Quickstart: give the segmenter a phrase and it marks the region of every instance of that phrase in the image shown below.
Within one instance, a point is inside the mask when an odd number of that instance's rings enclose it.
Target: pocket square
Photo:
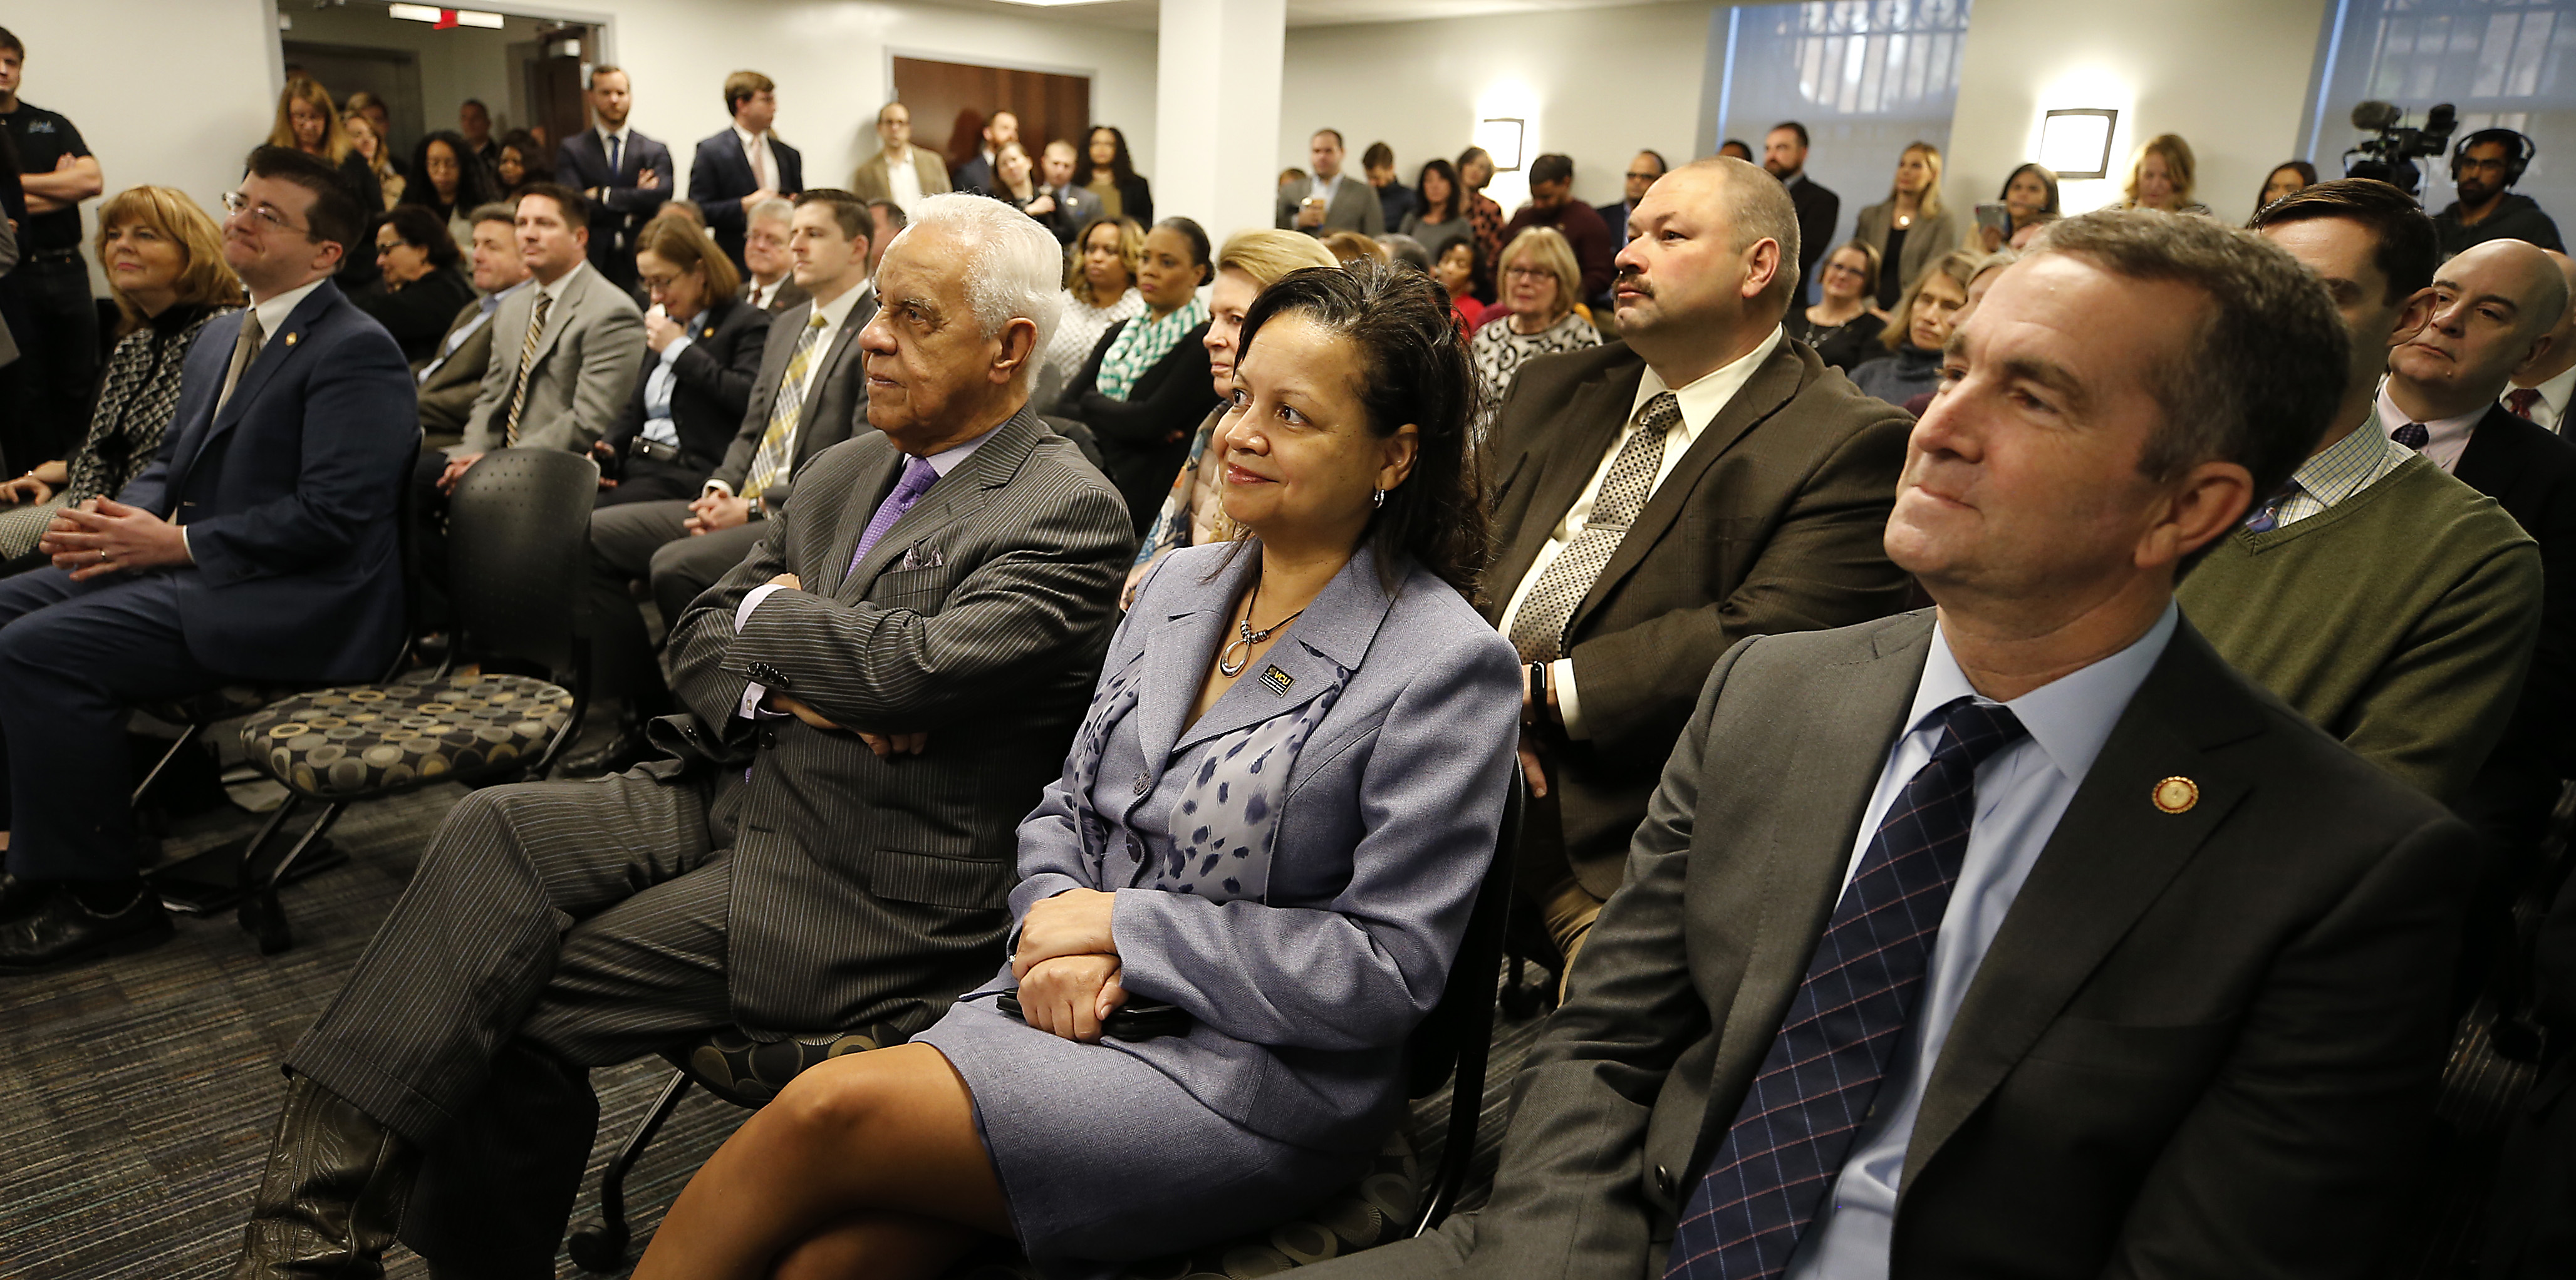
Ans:
[[[935,568],[944,566],[944,558],[937,549],[920,545],[915,545],[907,550],[899,566],[899,570],[911,570]]]

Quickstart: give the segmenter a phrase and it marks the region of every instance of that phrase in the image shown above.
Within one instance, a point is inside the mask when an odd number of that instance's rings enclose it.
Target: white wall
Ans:
[[[2151,5],[2128,0],[1975,0],[1963,60],[1944,188],[1953,204],[1992,199],[2014,166],[2036,157],[2043,111],[2071,107],[2108,107],[2120,110],[2109,179],[2066,184],[2063,195],[2068,212],[2086,211],[2120,199],[2130,154],[2138,143],[2159,133],[2178,133],[2192,145],[2198,165],[2196,197],[2231,224],[2250,215],[2261,184],[2273,165],[2302,153],[2299,130],[2325,13],[2325,0],[2163,0]]]
[[[1386,140],[1396,153],[1400,179],[1409,183],[1427,159],[1455,156],[1471,144],[1477,119],[1495,115],[1529,120],[1525,157],[1560,151],[1575,159],[1575,195],[1589,204],[1607,203],[1621,195],[1626,163],[1641,149],[1655,149],[1677,164],[1692,155],[1713,4],[1672,3],[1435,21],[1292,28],[1287,33],[1277,167],[1309,168],[1306,145],[1315,128],[1338,127],[1348,143],[1347,167],[1356,174],[1360,153],[1371,141]],[[1508,212],[1527,197],[1521,174],[1500,175],[1487,192]]]

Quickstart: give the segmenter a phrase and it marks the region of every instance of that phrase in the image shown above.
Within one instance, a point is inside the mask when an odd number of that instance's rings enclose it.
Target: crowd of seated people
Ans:
[[[1400,172],[1384,143],[1347,174],[1338,130],[1317,130],[1268,227],[1160,219],[1114,127],[1041,144],[997,109],[953,171],[891,103],[850,189],[805,188],[767,76],[737,72],[681,191],[671,149],[626,127],[633,78],[603,66],[586,83],[595,128],[553,143],[471,109],[395,163],[381,104],[295,79],[219,219],[173,189],[138,185],[103,203],[94,247],[121,317],[85,427],[0,488],[0,974],[46,973],[154,946],[174,932],[138,861],[123,720],[134,706],[236,683],[373,679],[439,575],[404,581],[397,510],[434,564],[456,484],[495,450],[555,449],[599,462],[584,605],[605,739],[547,779],[474,790],[449,808],[374,942],[297,1044],[235,1277],[376,1273],[397,1239],[447,1275],[519,1275],[550,1267],[596,1131],[590,1072],[709,1034],[849,1033],[881,1046],[806,1070],[699,1169],[653,1239],[641,1276],[932,1275],[999,1238],[1049,1273],[1089,1274],[1259,1231],[1353,1183],[1403,1118],[1406,1037],[1440,998],[1516,787],[1515,909],[1562,1002],[1527,1057],[1487,1206],[1423,1238],[1326,1263],[1321,1275],[2361,1274],[2419,1237],[2424,1171],[2498,1161],[2433,1101],[2464,1014],[2547,1077],[2509,1124],[2484,1253],[2498,1276],[2565,1261],[2572,906],[2527,939],[2551,886],[2549,821],[2576,760],[2576,446],[2554,430],[2576,383],[2576,263],[2511,229],[2538,215],[2466,180],[2447,223],[2389,184],[2276,168],[2246,230],[2208,216],[2179,136],[2139,147],[2119,206],[2070,215],[2048,169],[2022,165],[1986,215],[1942,203],[1939,149],[1913,144],[1847,244],[1794,122],[1736,158],[1632,160],[1617,203],[1581,205],[1565,156],[1536,158],[1530,206],[1505,216],[1480,151]]]

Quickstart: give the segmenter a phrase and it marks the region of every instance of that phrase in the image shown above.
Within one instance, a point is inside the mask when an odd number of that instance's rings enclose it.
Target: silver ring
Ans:
[[[109,562],[110,557],[108,552],[103,549],[99,551],[99,559],[102,564]]]

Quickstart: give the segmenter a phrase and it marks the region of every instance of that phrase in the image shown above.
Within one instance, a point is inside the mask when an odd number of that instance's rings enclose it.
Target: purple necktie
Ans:
[[[860,563],[881,538],[918,500],[939,478],[938,472],[926,459],[911,456],[907,462],[897,485],[881,504],[866,527],[845,572],[845,579],[855,573]]]

